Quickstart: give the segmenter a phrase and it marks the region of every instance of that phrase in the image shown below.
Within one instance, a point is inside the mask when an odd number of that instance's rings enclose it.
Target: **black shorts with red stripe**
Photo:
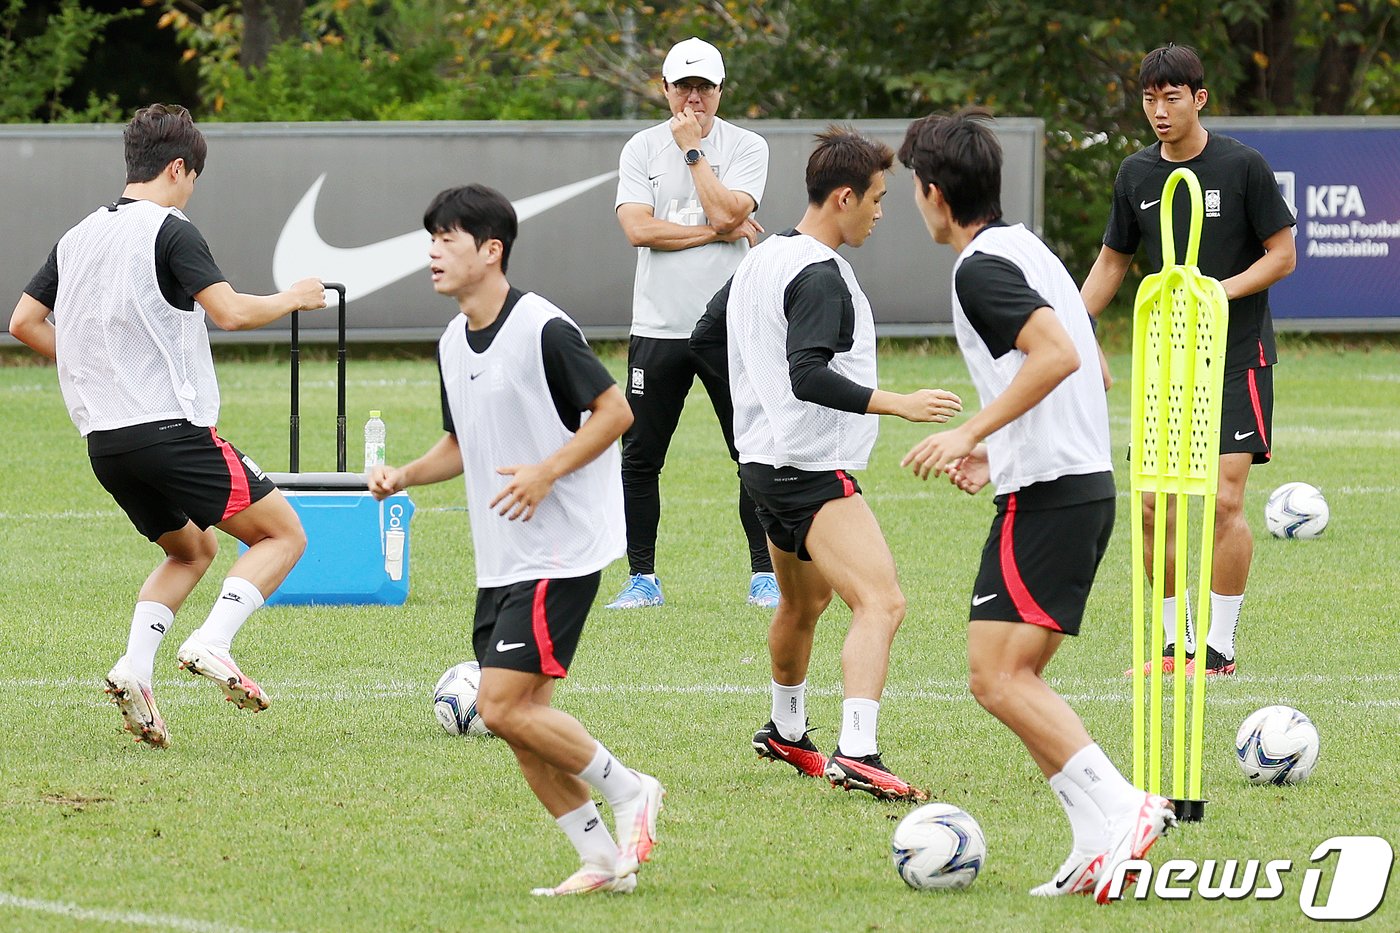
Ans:
[[[577,649],[585,622],[600,586],[601,570],[580,577],[541,579],[478,589],[473,631],[473,645],[476,658],[482,667],[496,667],[559,678],[565,677]]]
[[[272,492],[276,488],[255,462],[217,435],[215,428],[192,425],[187,421],[169,421],[93,433],[88,436],[90,459],[95,476],[127,515],[134,526],[151,541],[184,527],[190,521],[203,530],[226,520]]]
[[[1273,394],[1273,366],[1265,366],[1225,373],[1223,384],[1219,454],[1251,453],[1255,464],[1268,462],[1271,457]]]
[[[1069,476],[1023,488],[1018,492],[997,496],[998,511],[991,528],[971,600],[970,619],[1029,623],[1069,635],[1077,635],[1097,568],[1107,548],[1115,519],[1115,491],[1111,472],[1079,476]]]
[[[739,470],[741,482],[755,503],[755,510],[769,540],[776,547],[805,561],[812,560],[804,544],[816,514],[827,502],[859,494],[861,490],[854,476],[845,470],[806,471],[792,467],[775,468],[761,463],[741,463]]]

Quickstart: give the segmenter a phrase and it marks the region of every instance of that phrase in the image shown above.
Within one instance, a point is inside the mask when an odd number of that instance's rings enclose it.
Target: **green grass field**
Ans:
[[[838,791],[755,757],[748,743],[767,715],[766,613],[743,605],[748,576],[734,506],[735,477],[702,394],[693,394],[664,475],[659,566],[669,605],[620,615],[600,609],[624,579],[623,561],[606,570],[597,610],[558,701],[627,762],[656,774],[670,789],[657,851],[634,895],[546,901],[526,894],[571,872],[575,854],[526,789],[503,742],[448,738],[431,717],[431,687],[444,668],[467,657],[475,582],[460,480],[413,491],[412,593],[405,608],[272,608],[256,614],[237,642],[238,659],[269,690],[274,706],[259,716],[232,711],[214,687],[175,670],[174,650],[202,618],[235,551],[231,540],[162,647],[154,686],[174,739],[167,752],[133,745],[101,691],[101,678],[124,647],[132,599],[159,552],[139,538],[93,478],[49,367],[0,367],[4,587],[0,587],[0,705],[7,734],[0,742],[0,930],[370,931],[511,929],[804,930],[1054,929],[1209,930],[1292,929],[1308,924],[1297,902],[1312,849],[1333,835],[1378,835],[1400,845],[1400,650],[1394,517],[1400,504],[1400,350],[1288,342],[1277,378],[1276,460],[1253,476],[1247,513],[1258,538],[1240,637],[1240,674],[1208,689],[1205,822],[1181,827],[1152,850],[1152,859],[1292,859],[1283,896],[1271,901],[1144,900],[1100,909],[1085,898],[1038,900],[1025,894],[1058,866],[1070,839],[1062,814],[1020,743],[972,701],[965,687],[965,607],[993,503],[900,473],[897,459],[926,429],[885,419],[872,465],[860,480],[893,548],[910,609],[896,646],[881,719],[883,752],[900,772],[975,815],[988,837],[989,859],[976,884],[961,893],[923,894],[906,889],[890,867],[889,834],[907,807]],[[1101,570],[1081,638],[1068,641],[1048,673],[1119,767],[1129,767],[1129,540],[1125,492],[1114,542]],[[352,453],[369,408],[384,409],[391,463],[414,457],[439,436],[437,373],[430,359],[354,361],[349,389]],[[1273,702],[1298,706],[1318,724],[1324,750],[1314,777],[1296,788],[1248,787],[1232,760],[1234,730],[1248,712]],[[269,354],[221,364],[222,433],[269,469],[286,469],[286,366]],[[1318,541],[1284,542],[1266,536],[1261,512],[1269,489],[1291,479],[1320,485],[1332,506],[1332,525]],[[849,613],[837,602],[818,628],[808,707],[828,751],[840,726],[839,648]],[[904,391],[930,384],[973,396],[961,359],[941,345],[883,353],[882,385]],[[333,364],[304,367],[303,469],[331,468]],[[1119,355],[1111,398],[1116,456],[1126,444],[1128,361]],[[1361,928],[1400,930],[1400,894],[1392,895]]]

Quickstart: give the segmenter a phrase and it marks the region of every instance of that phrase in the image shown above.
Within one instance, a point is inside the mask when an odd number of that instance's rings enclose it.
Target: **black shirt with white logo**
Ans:
[[[1241,273],[1264,255],[1263,241],[1296,222],[1263,155],[1236,140],[1212,133],[1203,151],[1193,159],[1178,163],[1162,158],[1160,141],[1126,158],[1118,171],[1103,245],[1131,256],[1141,244],[1148,273],[1162,270],[1162,250],[1160,205],[1167,177],[1179,166],[1195,172],[1203,192],[1204,208],[1197,265],[1201,273],[1221,281]],[[1266,290],[1230,301],[1225,370],[1233,371],[1273,364],[1278,361]],[[1191,198],[1184,183],[1173,194],[1175,262],[1184,262],[1190,227]]]
[[[582,422],[582,413],[605,391],[616,382],[588,345],[581,332],[566,319],[556,318],[544,324],[541,334],[543,366],[552,401],[563,425],[571,432],[577,432]],[[464,315],[459,324],[466,330],[467,343],[473,352],[484,353],[490,346],[524,292],[511,286],[499,315],[491,325],[476,331],[469,329]],[[456,434],[441,369],[442,364],[440,354],[438,359],[443,427],[448,433]]]

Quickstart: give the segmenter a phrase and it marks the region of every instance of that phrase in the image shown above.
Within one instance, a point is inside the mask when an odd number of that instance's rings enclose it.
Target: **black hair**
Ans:
[[[824,132],[816,135],[817,145],[808,160],[806,171],[806,186],[810,204],[821,205],[833,191],[843,187],[851,187],[859,197],[863,198],[876,174],[889,169],[893,165],[894,152],[887,144],[861,135],[852,128],[832,125]]]
[[[203,174],[207,152],[207,144],[188,111],[179,105],[154,104],[137,111],[123,132],[128,184],[153,181],[174,159],[183,159],[188,172]]]
[[[425,212],[423,222],[425,229],[432,234],[456,230],[471,235],[478,247],[490,239],[496,239],[502,243],[501,272],[506,272],[512,246],[518,230],[518,222],[514,208],[508,199],[496,190],[480,184],[471,184],[444,190],[436,195]]]
[[[1139,78],[1140,88],[1145,91],[1172,86],[1182,86],[1189,87],[1193,95],[1204,87],[1204,71],[1202,63],[1196,51],[1188,46],[1180,46],[1170,43],[1148,53],[1142,61]]]
[[[982,107],[969,107],[950,115],[933,114],[914,121],[909,127],[899,152],[900,162],[913,170],[925,194],[936,185],[949,206],[954,221],[963,226],[994,221],[1002,216],[1000,199],[1003,156],[1000,144],[990,125],[991,113]]]

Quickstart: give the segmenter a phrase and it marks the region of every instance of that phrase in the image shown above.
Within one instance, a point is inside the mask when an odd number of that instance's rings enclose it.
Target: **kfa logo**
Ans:
[[[1221,212],[1221,193],[1219,189],[1208,189],[1204,191],[1204,204],[1206,217],[1219,217]]]
[[[1326,185],[1322,186],[1307,186],[1307,209],[1309,217],[1366,216],[1366,209],[1359,188],[1353,185]]]
[[[1203,900],[1279,899],[1285,892],[1284,876],[1292,870],[1292,861],[1285,859],[1267,861],[1226,859],[1223,864],[1213,860],[1171,859],[1156,869],[1146,860],[1127,860],[1116,866],[1107,893],[1109,901],[1124,897],[1125,877],[1130,873],[1138,874],[1130,896],[1141,901],[1152,895],[1165,900],[1187,900],[1197,893]],[[1395,855],[1387,839],[1374,836],[1339,836],[1328,839],[1315,848],[1309,859],[1314,862],[1325,860],[1332,852],[1338,853],[1326,902],[1317,904],[1324,868],[1306,869],[1299,894],[1299,906],[1304,915],[1313,920],[1361,920],[1373,913],[1383,902]]]
[[[630,387],[631,394],[640,395],[644,394],[644,369],[637,367],[631,368]]]

